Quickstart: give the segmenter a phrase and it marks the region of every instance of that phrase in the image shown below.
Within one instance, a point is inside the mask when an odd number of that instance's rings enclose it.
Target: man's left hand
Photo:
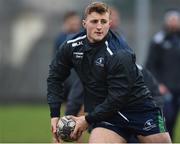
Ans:
[[[82,132],[86,130],[88,128],[88,124],[86,120],[85,121],[85,116],[76,117],[74,116],[67,116],[69,117],[76,121],[76,125],[74,130],[71,134],[71,136],[73,139],[77,139],[81,136]]]

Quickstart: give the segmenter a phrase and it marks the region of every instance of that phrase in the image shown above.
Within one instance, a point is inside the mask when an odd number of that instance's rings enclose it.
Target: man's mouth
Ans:
[[[98,35],[99,36],[103,34],[103,32],[95,32],[97,36]]]

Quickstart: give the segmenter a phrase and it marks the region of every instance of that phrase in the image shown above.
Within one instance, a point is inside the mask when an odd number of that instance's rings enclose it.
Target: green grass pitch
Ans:
[[[0,143],[10,143],[14,142],[18,143],[23,142],[23,143],[36,142],[36,143],[40,142],[47,143],[52,142],[51,134],[50,129],[50,121],[48,105],[12,105],[10,106],[0,106]],[[176,126],[175,133],[176,133],[175,137],[174,142],[180,142],[180,115]],[[83,139],[84,142],[87,142],[88,136],[86,133]]]

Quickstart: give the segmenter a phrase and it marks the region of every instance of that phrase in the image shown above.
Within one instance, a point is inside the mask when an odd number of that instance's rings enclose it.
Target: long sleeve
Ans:
[[[71,67],[72,67],[71,56],[71,51],[67,44],[65,42],[60,49],[58,51],[54,59],[50,65],[49,68],[49,74],[47,80],[47,100],[50,107],[51,117],[59,117],[60,115],[60,108],[61,104],[64,100],[63,87],[63,83],[68,76],[69,76]]]

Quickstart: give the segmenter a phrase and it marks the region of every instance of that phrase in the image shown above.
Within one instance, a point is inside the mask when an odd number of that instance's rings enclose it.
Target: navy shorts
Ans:
[[[130,137],[134,135],[135,136],[140,135],[147,136],[153,134],[161,133],[166,132],[166,126],[165,128],[164,118],[159,108],[155,108],[147,111],[131,112],[117,112],[117,114],[105,121],[99,122],[101,123],[96,123],[92,125],[92,129],[94,128],[101,127],[106,128],[115,132],[128,141]]]

